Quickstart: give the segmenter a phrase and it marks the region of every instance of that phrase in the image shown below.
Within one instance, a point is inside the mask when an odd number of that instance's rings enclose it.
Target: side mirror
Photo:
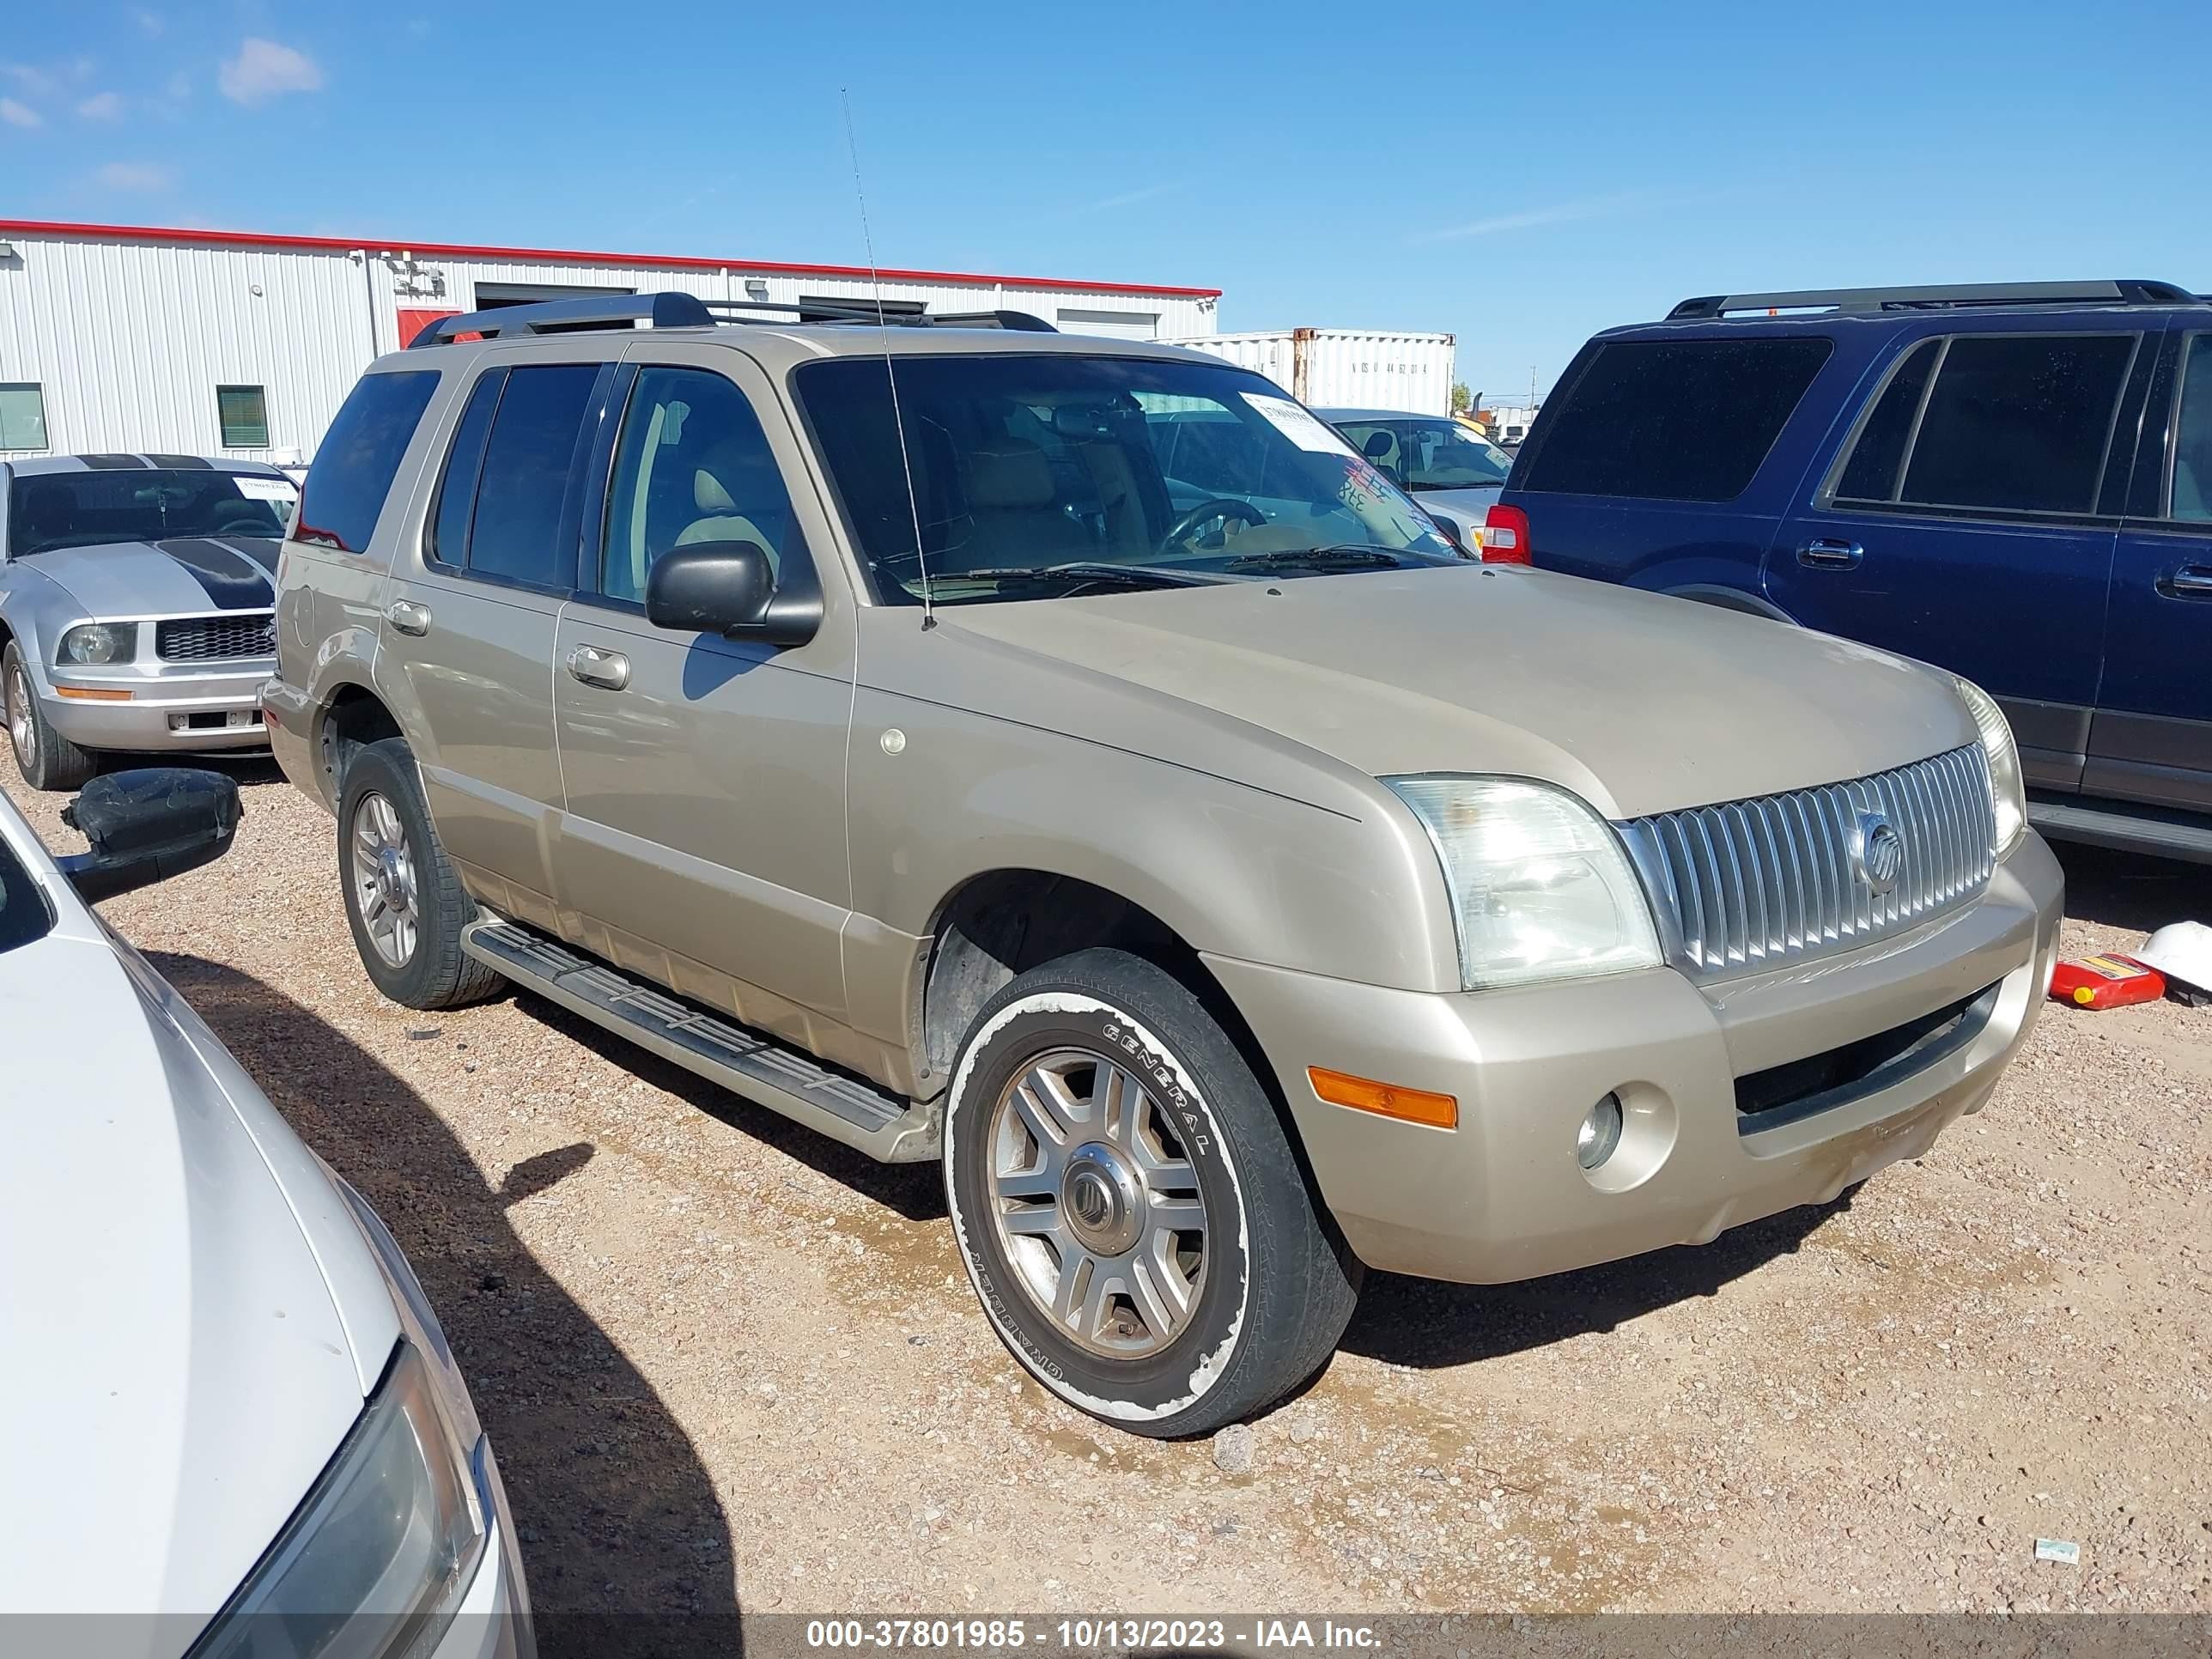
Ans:
[[[85,835],[91,850],[57,860],[59,868],[82,897],[93,902],[125,893],[210,862],[228,849],[242,812],[236,782],[228,776],[206,770],[174,768],[149,768],[95,777],[61,813],[62,821]]]
[[[774,569],[768,551],[751,541],[704,541],[669,550],[653,562],[648,576],[645,602],[647,619],[653,626],[685,633],[711,633],[734,638],[756,639],[777,646],[796,645],[811,638],[819,623],[819,604],[780,605]]]

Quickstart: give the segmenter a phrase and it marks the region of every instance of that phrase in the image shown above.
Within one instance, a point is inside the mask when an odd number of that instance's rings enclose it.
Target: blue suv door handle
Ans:
[[[2160,579],[2156,586],[2168,597],[2186,599],[2212,600],[2212,566],[2196,564],[2182,566],[2168,573]]]
[[[1816,538],[1802,545],[1796,551],[1797,561],[1802,565],[1814,568],[1846,568],[1858,566],[1864,551],[1859,544],[1831,538]]]

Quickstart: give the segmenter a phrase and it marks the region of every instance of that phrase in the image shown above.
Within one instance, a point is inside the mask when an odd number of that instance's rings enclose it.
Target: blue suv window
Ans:
[[[1731,501],[1747,488],[1790,415],[1833,348],[1825,336],[1668,341],[1620,340],[1600,343],[1564,396],[1547,406],[1518,489],[1606,496],[1706,501]]]

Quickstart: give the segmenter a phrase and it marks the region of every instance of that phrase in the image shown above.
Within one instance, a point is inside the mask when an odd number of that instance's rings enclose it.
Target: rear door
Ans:
[[[2084,793],[2212,811],[2212,328],[2184,324],[2167,335],[2142,424],[2144,439],[2115,560],[2103,687],[2092,726]]]
[[[2139,331],[2007,331],[1926,337],[1904,344],[1826,472],[1812,479],[1805,506],[1784,521],[1766,558],[1766,595],[1803,624],[1936,663],[1968,677],[1997,697],[2013,723],[2030,783],[2059,790],[2079,787],[2098,686],[2118,507],[2128,482],[2130,446],[2117,440],[2124,402],[2141,398],[2150,363]]]
[[[553,657],[557,615],[576,583],[582,453],[588,450],[611,366],[586,353],[570,362],[488,354],[460,406],[418,544],[399,549],[386,594],[381,645],[401,726],[411,739],[441,839],[478,894],[502,910],[542,927],[556,926],[546,850],[563,798],[553,716]]]

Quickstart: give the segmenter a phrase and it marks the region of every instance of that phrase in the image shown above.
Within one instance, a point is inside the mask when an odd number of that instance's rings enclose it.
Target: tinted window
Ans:
[[[579,434],[600,369],[594,364],[517,368],[509,371],[484,451],[470,539],[467,567],[471,573],[562,588],[573,585],[574,564],[558,546],[560,523]]]
[[[625,416],[607,507],[599,587],[608,598],[641,602],[652,562],[668,549],[716,541],[746,541],[763,547],[780,572],[785,551],[797,538],[783,480],[751,405],[737,386],[718,374],[699,370],[647,367],[640,373]]]
[[[1835,492],[1838,499],[1887,501],[1894,497],[1899,471],[1941,343],[1929,339],[1913,349],[1893,374],[1859,434]]]
[[[1917,504],[2081,514],[2094,510],[2115,405],[2136,343],[2131,335],[2060,337],[2024,336],[1953,339],[1941,361],[1898,499]]]
[[[12,554],[19,556],[64,548],[194,537],[280,538],[283,532],[276,501],[289,489],[276,477],[240,477],[209,470],[118,468],[18,477],[11,485],[9,538]]]
[[[2212,333],[2189,337],[2177,427],[2178,434],[2172,475],[2170,517],[2199,522],[2212,520]]]
[[[440,377],[434,370],[367,374],[358,382],[326,433],[309,472],[294,532],[296,539],[358,552],[367,549],[393,478]]]
[[[1561,403],[1547,407],[1543,433],[1520,487],[1530,490],[1644,498],[1720,501],[1732,499],[1747,489],[1787,419],[1833,347],[1826,337],[1674,342],[1620,341],[1601,345]]]
[[[9,951],[42,937],[50,931],[53,921],[44,896],[5,842],[0,842],[0,951]]]
[[[467,537],[477,476],[492,417],[505,378],[505,371],[495,369],[483,375],[473,386],[451,448],[441,482],[428,552],[433,559],[459,568],[466,563]]]

